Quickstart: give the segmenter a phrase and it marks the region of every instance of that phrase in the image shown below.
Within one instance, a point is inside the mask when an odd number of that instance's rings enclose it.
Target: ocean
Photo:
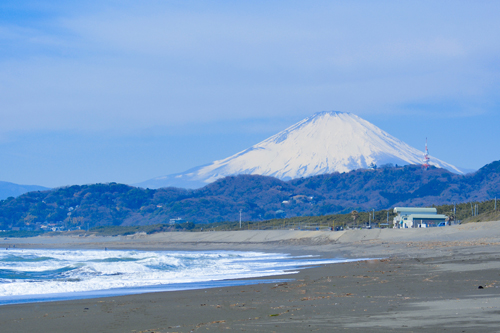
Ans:
[[[332,264],[366,259],[328,259],[311,256],[294,256],[284,253],[273,253],[238,251],[146,251],[124,250],[93,250],[11,249],[0,252],[0,305],[8,304],[114,296],[149,292],[208,288],[212,287],[242,285],[283,281],[282,279],[250,280],[259,277],[270,277],[295,273],[300,269],[326,264]]]

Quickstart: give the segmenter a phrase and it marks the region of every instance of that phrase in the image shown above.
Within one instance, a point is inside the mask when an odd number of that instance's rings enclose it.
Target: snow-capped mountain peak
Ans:
[[[137,185],[145,187],[155,188],[167,186],[173,186],[193,188],[200,187],[225,176],[241,174],[252,174],[272,176],[284,180],[336,172],[346,172],[351,170],[390,163],[399,165],[414,164],[423,164],[424,153],[410,146],[367,121],[351,113],[331,111],[332,112],[318,112],[261,142],[243,151],[222,160],[215,161],[207,165],[195,168],[183,173],[156,178]],[[429,164],[439,167],[444,168],[456,173],[462,173],[459,169],[432,156]]]

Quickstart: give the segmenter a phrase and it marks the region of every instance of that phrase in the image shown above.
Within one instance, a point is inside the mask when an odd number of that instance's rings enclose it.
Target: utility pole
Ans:
[[[454,217],[453,220],[455,224],[456,222],[456,203],[454,203],[454,208],[453,217]]]
[[[240,213],[239,222],[240,230],[242,227],[242,220],[241,213],[242,215],[242,211],[240,208],[239,213]]]
[[[496,212],[497,208],[497,199],[495,196],[495,202],[494,209]]]

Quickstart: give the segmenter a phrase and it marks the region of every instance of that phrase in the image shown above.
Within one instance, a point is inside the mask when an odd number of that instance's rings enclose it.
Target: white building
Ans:
[[[187,221],[179,217],[178,218],[170,219],[169,222],[170,225],[175,225],[177,223],[184,223]]]
[[[393,228],[421,228],[443,226],[447,225],[447,221],[448,217],[445,215],[437,214],[437,208],[427,208],[405,207],[394,207],[394,213],[398,215],[393,220],[394,224]]]

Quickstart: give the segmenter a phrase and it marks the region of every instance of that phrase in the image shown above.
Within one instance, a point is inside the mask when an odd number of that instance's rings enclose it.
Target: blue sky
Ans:
[[[217,1],[3,1],[0,5],[0,180],[49,187],[100,182],[136,183],[157,176],[178,172],[228,156],[252,145],[318,111],[333,110],[355,113],[409,144],[422,150],[428,136],[430,154],[456,166],[475,169],[500,158],[500,19],[500,1],[383,1]]]

